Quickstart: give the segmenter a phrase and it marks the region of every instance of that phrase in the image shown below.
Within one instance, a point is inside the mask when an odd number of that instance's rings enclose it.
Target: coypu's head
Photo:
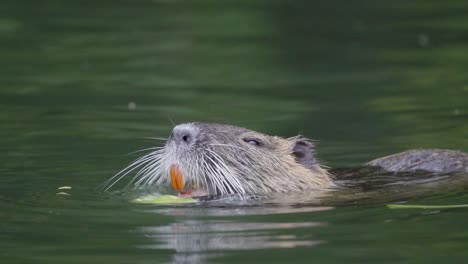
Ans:
[[[127,168],[132,169],[142,166],[136,177],[136,185],[147,185],[171,183],[172,187],[181,194],[195,196],[246,193],[252,194],[257,193],[298,191],[306,189],[327,187],[332,184],[328,174],[320,165],[315,156],[314,147],[310,140],[301,136],[286,138],[271,136],[243,128],[227,125],[203,123],[188,123],[178,125],[174,128],[164,147],[144,156]]]

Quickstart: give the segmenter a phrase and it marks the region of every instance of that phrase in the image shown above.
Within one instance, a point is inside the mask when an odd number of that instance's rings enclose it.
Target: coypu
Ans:
[[[137,186],[146,185],[156,185],[168,183],[183,196],[197,196],[235,194],[253,194],[258,193],[299,191],[309,189],[324,189],[337,186],[331,174],[320,163],[316,158],[314,145],[310,139],[300,136],[285,138],[268,135],[243,128],[229,125],[204,123],[197,123],[182,124],[175,126],[164,147],[150,148],[155,150],[140,158],[109,180],[109,188],[136,168],[141,168],[132,182]],[[374,160],[364,164],[368,166],[377,166],[389,171],[410,171],[421,170],[440,173],[463,172],[468,172],[468,153],[449,150],[430,149],[426,150],[412,150]]]

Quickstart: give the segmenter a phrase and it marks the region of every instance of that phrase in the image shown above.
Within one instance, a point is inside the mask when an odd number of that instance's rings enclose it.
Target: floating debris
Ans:
[[[468,204],[452,205],[419,205],[399,204],[387,204],[387,207],[391,209],[444,209],[463,208],[468,208]]]
[[[133,111],[134,109],[135,111],[137,106],[135,102],[129,102],[128,105],[128,110]]]
[[[430,44],[430,40],[428,35],[423,33],[421,33],[417,35],[417,41],[420,47],[425,48],[423,47],[428,47]]]

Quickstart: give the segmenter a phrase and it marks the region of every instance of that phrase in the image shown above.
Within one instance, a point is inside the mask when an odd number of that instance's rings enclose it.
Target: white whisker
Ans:
[[[108,190],[130,173],[139,167],[144,166],[146,167],[151,162],[162,155],[163,150],[159,148],[159,150],[154,151],[143,156],[139,158],[134,161],[129,165],[127,167],[120,171],[108,180],[102,184],[102,189],[103,187],[106,192]]]
[[[151,150],[160,150],[164,148],[165,147],[150,147],[152,148],[147,148],[131,152],[128,154],[131,155],[137,153],[146,151]]]
[[[129,184],[133,183],[136,179],[140,178],[136,183],[135,181],[134,185],[136,189],[138,187],[140,182],[146,178],[149,177],[151,177],[152,173],[151,172],[156,168],[159,166],[159,162],[160,158],[158,157],[155,159],[154,159],[138,171]]]
[[[207,171],[206,175],[210,181],[213,185],[214,191],[220,190],[219,191],[222,193],[226,193],[225,188],[222,184],[218,176],[213,167],[209,164],[208,164],[206,160],[203,160],[203,168]]]
[[[212,154],[214,159],[218,162],[214,163],[219,167],[220,171],[228,183],[228,185],[233,187],[235,190],[235,192],[241,193],[245,193],[245,191],[242,186],[237,177],[234,177],[234,173],[233,172],[229,170],[229,166],[228,168],[225,163],[219,155],[215,152],[209,149],[207,150]]]
[[[146,139],[158,140],[163,141],[167,141],[167,138],[157,137],[143,137]]]

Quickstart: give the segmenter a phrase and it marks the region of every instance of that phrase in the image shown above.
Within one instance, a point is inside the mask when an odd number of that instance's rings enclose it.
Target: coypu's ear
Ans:
[[[306,168],[313,169],[316,167],[317,162],[315,158],[315,155],[314,146],[310,139],[300,136],[293,138],[292,156],[293,155],[294,156],[296,161],[306,167]]]

